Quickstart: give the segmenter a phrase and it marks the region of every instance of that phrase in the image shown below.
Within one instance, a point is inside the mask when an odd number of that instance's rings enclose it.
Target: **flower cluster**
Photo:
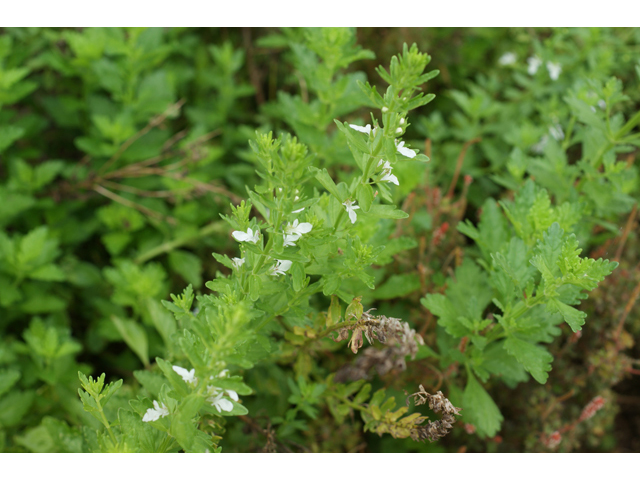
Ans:
[[[559,63],[547,61],[546,66],[550,78],[554,81],[558,80],[559,76],[562,71],[562,67]],[[528,57],[528,66],[527,70],[530,75],[535,75],[537,72],[540,66],[542,66],[543,62],[538,56]]]

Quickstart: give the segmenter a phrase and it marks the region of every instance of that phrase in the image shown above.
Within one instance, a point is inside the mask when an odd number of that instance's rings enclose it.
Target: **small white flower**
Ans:
[[[389,161],[385,161],[383,167],[382,171],[383,175],[380,180],[382,182],[390,182],[395,184],[399,187],[399,183],[397,177],[392,173],[392,168]],[[379,161],[378,166],[382,165],[384,160]]]
[[[279,274],[285,275],[283,274],[290,269],[292,265],[292,261],[286,260],[277,260],[277,264],[272,267],[269,273],[271,275],[277,276]]]
[[[355,130],[363,133],[370,134],[371,132],[371,126],[372,125],[368,124],[365,126],[364,127],[352,124],[349,124],[350,127]]]
[[[396,147],[398,152],[404,156],[408,157],[409,158],[414,158],[417,154],[412,150],[406,147],[404,147],[404,141],[399,143]]]
[[[173,366],[172,369],[179,375],[180,375],[185,382],[190,383],[197,384],[197,379],[195,376],[195,369],[187,370],[184,368],[177,366]]]
[[[499,65],[505,66],[514,64],[517,60],[517,57],[515,53],[511,52],[506,52],[500,57],[498,61]]]
[[[405,121],[404,117],[403,119],[402,117],[399,122],[400,125],[404,125]]]
[[[382,107],[381,111],[384,113],[386,113],[389,109],[385,106],[386,107]]]
[[[298,213],[302,212],[305,208],[303,206],[303,208],[296,210],[292,211],[292,213]]]
[[[302,234],[309,233],[312,229],[312,224],[307,222],[301,223],[297,219],[291,224],[289,223],[285,229],[286,234],[293,234],[301,236]]]
[[[208,389],[208,393],[213,396],[206,398],[208,402],[220,412],[223,411],[229,412],[233,410],[233,406],[232,402],[225,398],[223,398],[225,392],[218,388],[209,386]],[[230,397],[237,401],[238,400],[238,396],[236,392],[232,390],[226,390]]]
[[[546,65],[550,77],[554,82],[558,79],[562,69],[561,65],[558,63],[551,62],[547,62]]]
[[[565,138],[564,133],[561,126],[558,124],[556,124],[549,127],[549,132],[552,137],[556,140],[559,141],[564,139]]]
[[[149,408],[146,412],[142,419],[143,422],[149,422],[157,420],[162,417],[169,415],[168,409],[163,402],[160,406],[156,400],[153,401],[154,408]]]
[[[360,209],[360,207],[355,205],[355,201],[349,200],[348,200],[343,203],[347,212],[352,223],[353,224],[355,223],[357,219],[357,215],[355,211],[355,210]]]
[[[603,110],[607,109],[606,108],[606,102],[602,99],[600,99],[597,103],[598,106]]]
[[[300,236],[295,234],[291,235],[284,234],[284,241],[283,245],[284,247],[291,246],[295,246],[295,242],[300,238]]]
[[[541,59],[536,56],[532,56],[534,57],[529,57],[527,61],[528,63],[528,67],[527,72],[528,70],[529,75],[534,75],[542,64],[543,63]]]
[[[544,135],[539,142],[531,147],[532,151],[539,154],[543,153],[545,147],[548,142],[548,136]]]
[[[232,262],[235,268],[239,269],[245,262],[245,259],[236,257],[234,257],[233,259],[232,257]]]
[[[398,127],[395,132],[396,133],[402,133],[402,131],[403,131],[401,127]]]
[[[251,228],[248,228],[247,232],[237,231],[233,231],[232,234],[233,238],[240,242],[250,242],[256,244],[259,240],[260,231],[256,229],[255,234]]]

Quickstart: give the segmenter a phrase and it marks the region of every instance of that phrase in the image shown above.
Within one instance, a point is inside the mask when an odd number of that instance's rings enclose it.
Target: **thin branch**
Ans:
[[[98,176],[109,169],[133,143],[159,125],[170,115],[177,112],[184,104],[186,100],[182,99],[181,100],[171,105],[161,114],[151,119],[146,126],[124,142],[116,152],[98,171]]]
[[[158,220],[165,220],[169,223],[174,225],[177,223],[174,217],[165,216],[155,211],[122,197],[99,185],[94,185],[93,190],[102,195],[124,205],[135,209],[145,214]]]
[[[464,144],[460,153],[457,160],[455,172],[447,193],[445,197],[447,198],[451,198],[458,180],[461,170],[468,148],[472,145],[481,141],[482,139],[481,137],[477,137],[468,141]]]
[[[626,305],[622,315],[619,321],[613,337],[618,347],[621,348],[619,343],[619,339],[621,335],[623,327],[627,317],[634,305],[640,295],[640,282],[639,280],[631,295]],[[636,272],[638,271],[636,268]]]
[[[614,257],[614,261],[619,262],[628,236],[631,230],[636,217],[637,209],[637,202],[633,207],[632,211],[630,214],[625,226],[622,237],[621,237],[619,245],[617,249]]]

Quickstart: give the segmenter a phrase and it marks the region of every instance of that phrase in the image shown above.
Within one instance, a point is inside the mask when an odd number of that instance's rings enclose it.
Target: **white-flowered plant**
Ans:
[[[406,147],[404,147],[404,141],[398,143],[396,147],[398,152],[402,155],[408,157],[408,158],[412,158],[416,157],[416,153],[412,150]]]
[[[352,124],[349,124],[350,127],[355,130],[363,133],[370,134],[371,134],[372,128],[370,124],[368,124],[365,126],[364,127]]]
[[[245,262],[245,259],[237,257],[235,257],[231,259],[231,260],[235,268],[240,269]]]
[[[154,408],[148,408],[142,419],[143,422],[150,422],[155,421],[162,417],[169,415],[169,411],[167,407],[166,407],[164,403],[159,404],[155,399],[153,403]]]
[[[506,52],[500,57],[498,61],[499,65],[505,66],[515,64],[517,60],[517,56],[515,53],[511,52]]]
[[[207,398],[207,402],[208,402],[220,412],[224,411],[229,412],[233,410],[233,404],[231,401],[224,397],[225,393],[231,398],[235,401],[238,401],[239,399],[237,392],[230,390],[224,390],[220,388],[209,386],[207,392],[211,396]]]
[[[286,271],[290,269],[292,265],[292,261],[286,260],[277,260],[277,261],[276,265],[272,266],[269,273],[271,275],[277,276],[278,275],[284,275]]]
[[[357,217],[357,215],[355,211],[356,210],[361,208],[355,204],[355,201],[350,200],[346,200],[343,204],[349,216],[349,218],[352,224],[356,223]]]
[[[185,382],[194,384],[195,386],[197,383],[197,379],[195,376],[195,369],[188,370],[184,368],[177,366],[173,366],[172,369],[179,375],[180,375]]]
[[[392,172],[392,168],[389,161],[380,160],[378,166],[383,165],[382,173],[382,177],[380,179],[381,182],[388,182],[393,183],[399,187],[399,182],[397,178]]]
[[[299,237],[304,234],[308,233],[312,230],[313,226],[312,224],[307,222],[299,223],[298,219],[295,219],[292,225],[290,222],[285,229],[285,233],[289,235],[296,235]]]
[[[528,65],[527,71],[529,75],[535,75],[537,72],[539,68],[543,63],[543,62],[540,58],[536,56],[532,56],[527,59]]]
[[[550,77],[553,81],[555,81],[559,78],[561,71],[562,73],[562,68],[560,64],[558,63],[548,61],[546,64],[547,69]]]
[[[257,228],[255,232],[249,227],[246,232],[240,231],[233,231],[232,234],[233,238],[240,242],[249,242],[255,244],[259,241],[260,232]]]

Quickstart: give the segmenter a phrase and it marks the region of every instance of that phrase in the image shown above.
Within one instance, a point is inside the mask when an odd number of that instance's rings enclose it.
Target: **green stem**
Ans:
[[[135,264],[141,264],[155,257],[168,252],[200,238],[207,236],[213,233],[225,233],[227,228],[226,224],[220,220],[209,224],[203,227],[194,235],[177,239],[163,243],[139,255],[135,260]]]

